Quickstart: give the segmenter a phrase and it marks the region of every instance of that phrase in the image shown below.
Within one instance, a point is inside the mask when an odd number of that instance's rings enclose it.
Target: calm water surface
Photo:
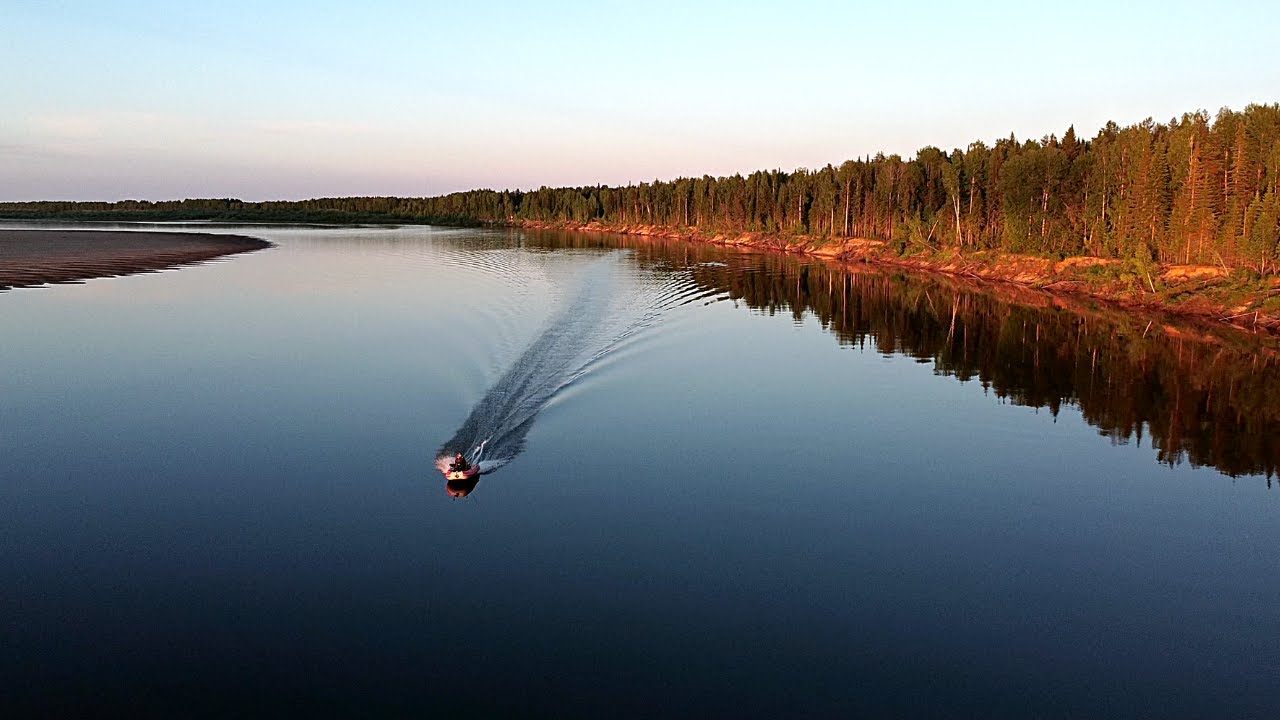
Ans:
[[[0,293],[0,700],[11,710],[99,714],[360,713],[383,715],[1055,716],[1266,717],[1280,713],[1280,496],[1271,479],[1280,460],[1280,372],[1274,343],[1084,306],[1065,310],[1033,292],[1012,299],[958,285],[697,246],[512,231],[218,227],[275,241],[277,248],[181,270]],[[436,456],[458,450],[482,462],[479,483],[445,487]]]

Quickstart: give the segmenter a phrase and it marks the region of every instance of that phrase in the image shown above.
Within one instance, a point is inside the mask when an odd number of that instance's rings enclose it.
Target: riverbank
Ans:
[[[1280,334],[1280,278],[1259,278],[1247,272],[1219,266],[1139,264],[1135,262],[1089,257],[1073,257],[1060,260],[999,252],[907,247],[904,253],[884,241],[858,238],[837,239],[745,233],[726,234],[650,225],[612,225],[601,223],[559,223],[536,221],[514,221],[514,227],[581,232],[607,232],[807,255],[839,263],[868,263],[965,278],[978,283],[1005,283],[1039,289],[1058,295],[1096,298],[1124,307],[1158,311],[1229,324],[1248,330]]]
[[[0,290],[79,281],[153,271],[202,262],[224,256],[272,247],[267,241],[241,236],[198,233],[109,231],[97,230],[36,230],[0,229]]]

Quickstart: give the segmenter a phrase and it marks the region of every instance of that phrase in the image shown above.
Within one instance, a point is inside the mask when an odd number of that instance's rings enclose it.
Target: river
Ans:
[[[194,225],[191,229],[260,236],[275,248],[172,271],[0,292],[0,675],[1,703],[20,712],[171,715],[280,714],[648,716],[1274,716],[1280,709],[1280,564],[1277,560],[1280,362],[1275,340],[1018,290],[706,246],[612,236],[505,230]],[[484,470],[476,482],[446,483],[436,464],[463,451]]]

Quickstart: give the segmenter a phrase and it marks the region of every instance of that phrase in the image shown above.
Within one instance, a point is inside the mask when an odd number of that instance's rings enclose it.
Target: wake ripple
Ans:
[[[441,446],[435,463],[443,473],[456,453],[463,453],[469,462],[479,464],[482,473],[491,473],[514,459],[525,447],[526,437],[539,413],[558,395],[586,375],[604,359],[656,323],[670,310],[718,294],[696,286],[690,272],[627,274],[619,271],[620,254],[608,256],[588,265],[575,292],[530,345],[484,395],[452,437]]]

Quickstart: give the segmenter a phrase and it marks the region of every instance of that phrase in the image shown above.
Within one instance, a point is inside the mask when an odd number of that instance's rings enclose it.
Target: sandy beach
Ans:
[[[268,242],[243,236],[166,232],[138,232],[79,230],[26,230],[0,229],[0,289],[80,281],[94,278],[118,276],[151,271],[200,262],[227,255],[263,249],[271,246]]]

